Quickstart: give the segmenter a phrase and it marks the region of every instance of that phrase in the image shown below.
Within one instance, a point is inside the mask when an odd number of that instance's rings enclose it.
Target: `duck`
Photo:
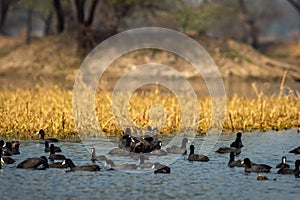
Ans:
[[[276,164],[276,168],[290,168],[290,167],[287,163],[286,165],[286,160],[287,160],[286,156],[283,156],[282,158],[282,162],[277,165]]]
[[[118,142],[118,146],[120,149],[124,149],[130,151],[131,139],[131,130],[130,128],[126,128],[124,133],[122,137],[120,138]]]
[[[300,154],[300,146],[294,149],[289,151],[289,153]]]
[[[240,148],[230,147],[221,147],[217,150],[216,151],[216,152],[221,154],[234,152],[236,154],[240,154],[241,153],[241,149]]]
[[[156,149],[151,152],[151,155],[160,156],[164,156],[168,154],[165,150],[161,149],[162,144],[163,143],[159,141],[159,148]]]
[[[280,174],[295,174],[296,176],[298,175],[299,177],[299,171],[300,161],[299,159],[295,161],[295,169],[285,168],[283,167],[279,169],[277,173]]]
[[[50,147],[50,157],[49,155],[48,159],[53,160],[65,160],[66,159],[64,155],[60,154],[55,154],[54,148],[54,144],[51,144]]]
[[[1,147],[0,149],[0,158],[2,162],[2,163],[7,164],[12,164],[16,161],[10,157],[3,157],[2,155],[2,151],[3,151]]]
[[[91,158],[92,162],[99,161],[105,161],[108,159],[103,155],[98,155],[97,157],[96,152],[94,146],[92,149],[91,147],[92,157]]]
[[[158,163],[157,161],[152,168],[154,169],[154,174],[160,173],[165,174],[170,174],[171,172],[170,166],[169,168],[168,166]]]
[[[90,165],[76,166],[71,159],[67,158],[62,162],[63,167],[67,165],[70,169],[70,171],[100,171],[100,169],[101,169],[99,165],[94,165],[96,164]]]
[[[245,158],[242,163],[243,164],[245,164],[245,172],[270,172],[270,170],[272,167],[268,165],[264,164],[252,164],[251,160],[249,158]]]
[[[194,149],[195,149],[194,145],[190,145],[190,153],[188,157],[188,160],[191,161],[207,162],[209,161],[209,158],[208,157],[204,155],[194,154]]]
[[[159,141],[157,133],[158,133],[158,129],[156,128],[152,129],[152,127],[151,126],[147,126],[147,130],[146,134],[142,137],[143,140],[149,144],[148,147],[147,149],[146,147],[146,152],[143,153],[148,153],[154,151],[154,150],[158,150],[160,149],[162,145],[161,146],[162,142],[160,141]]]
[[[42,144],[44,144],[46,140],[47,141],[50,143],[54,143],[59,142],[59,140],[55,138],[45,138],[47,139],[44,138],[45,134],[44,130],[42,129],[41,129],[35,134],[39,134],[40,136],[40,141],[38,141]]]
[[[63,161],[61,162],[56,162],[47,164],[49,165],[49,168],[69,168],[69,164],[65,163],[63,166]]]
[[[139,156],[140,164],[137,166],[143,169],[146,168],[154,168],[152,167],[156,164],[148,162],[146,163],[143,161],[148,160],[149,160],[149,157],[146,156],[142,154],[142,155]]]
[[[104,166],[106,169],[115,170],[132,170],[137,169],[137,165],[135,164],[128,164],[124,163],[126,164],[116,165],[111,159],[107,159],[104,165]],[[107,167],[110,166],[110,168]]]
[[[46,140],[44,144],[45,144],[45,148],[44,151],[46,152],[50,152],[49,142]],[[62,152],[61,148],[56,146],[54,146],[54,152]]]
[[[178,154],[186,155],[187,153],[186,143],[187,144],[189,142],[187,138],[183,138],[182,141],[182,145],[180,146],[174,145],[170,147],[169,147],[166,149],[167,153]]]
[[[3,144],[1,150],[2,148],[2,155],[5,156],[12,156],[13,155],[12,148],[12,144],[9,142],[7,142]],[[2,141],[4,142],[3,139]]]
[[[243,145],[241,139],[242,133],[241,132],[237,132],[235,141],[231,143],[230,147],[238,148],[239,149],[243,147]]]
[[[230,147],[220,147],[216,152],[221,154],[234,152],[235,154],[239,154],[241,153],[241,149],[243,146],[241,139],[242,134],[243,133],[239,132],[236,134],[236,138],[235,141],[231,143]]]
[[[119,156],[131,156],[132,154],[133,153],[126,150],[118,148],[115,148],[111,150],[108,152],[108,155]]]
[[[17,168],[30,169],[38,169],[43,170],[47,168],[49,168],[48,161],[46,157],[44,156],[42,156],[38,158],[29,158],[23,161],[17,165]]]
[[[259,181],[264,180],[269,180],[266,176],[262,174],[258,174],[257,180],[261,180]]]
[[[236,153],[232,152],[230,154],[230,159],[227,165],[230,167],[243,167],[246,165],[242,164],[242,160],[239,160],[241,159],[235,161],[235,154]]]

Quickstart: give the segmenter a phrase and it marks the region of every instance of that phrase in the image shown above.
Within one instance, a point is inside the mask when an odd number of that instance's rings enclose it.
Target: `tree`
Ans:
[[[179,26],[182,31],[196,31],[198,35],[202,35],[203,34],[213,25],[216,20],[220,20],[221,18],[220,16],[224,15],[227,13],[227,9],[216,4],[206,1],[194,3],[189,2],[185,1],[181,1],[179,5],[175,10],[175,15],[177,22]]]
[[[248,9],[247,8],[244,0],[238,0],[241,12],[243,16],[243,20],[248,27],[249,29],[250,43],[253,48],[258,49],[259,47],[259,41],[258,36],[259,30],[256,25],[256,19],[254,15],[249,13]]]
[[[64,27],[65,23],[63,10],[61,5],[60,0],[53,0],[53,4],[56,15],[56,30],[59,34],[60,33],[64,31]]]
[[[97,6],[98,2],[98,0],[94,0],[92,1],[89,9],[87,14],[88,14],[87,18],[84,16],[86,16],[86,12],[85,5],[86,1],[84,0],[74,0],[76,11],[76,16],[78,25],[77,30],[78,54],[84,54],[95,46],[95,42],[93,39],[93,34],[91,28],[94,18],[95,10]]]
[[[7,16],[8,11],[10,6],[12,2],[11,0],[1,0],[0,5],[1,3],[1,8],[0,23],[0,32],[1,34],[5,34],[4,31],[3,27],[4,27]]]

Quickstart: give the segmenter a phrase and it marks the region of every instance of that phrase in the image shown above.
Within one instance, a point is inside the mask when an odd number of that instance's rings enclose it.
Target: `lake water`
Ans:
[[[250,133],[244,133],[242,138],[244,146],[238,158],[242,159],[246,157],[257,163],[264,163],[272,166],[271,172],[264,174],[270,179],[276,178],[276,180],[256,181],[258,173],[245,173],[243,168],[227,168],[228,154],[220,155],[213,151],[208,154],[210,161],[206,163],[186,161],[186,156],[179,156],[177,160],[171,164],[171,174],[153,174],[152,172],[139,170],[146,173],[116,171],[106,171],[102,169],[98,172],[82,172],[78,171],[69,173],[64,169],[30,170],[16,169],[18,163],[28,157],[37,157],[48,154],[43,152],[44,146],[36,141],[29,140],[21,141],[20,154],[12,157],[18,161],[12,165],[4,165],[0,175],[1,183],[0,187],[1,199],[116,199],[230,199],[299,199],[300,178],[296,178],[292,175],[278,175],[275,166],[281,162],[281,157],[286,155],[288,164],[293,168],[295,159],[300,159],[299,155],[290,154],[288,151],[300,145],[300,135],[296,130],[260,133],[256,132]],[[73,160],[76,165],[91,164],[90,157],[90,149],[80,142],[65,141],[55,144],[63,149],[62,153]],[[221,135],[213,150],[221,146],[227,146],[235,139],[235,135]],[[197,137],[194,141],[197,151],[204,137]],[[151,156],[150,161],[168,159],[168,156],[164,157]],[[121,158],[129,162],[137,162],[129,158]],[[162,138],[163,143],[169,142],[170,138]],[[91,144],[97,142],[97,138],[92,138]],[[111,157],[114,161],[120,159],[116,157]],[[97,163],[102,167],[103,163]]]

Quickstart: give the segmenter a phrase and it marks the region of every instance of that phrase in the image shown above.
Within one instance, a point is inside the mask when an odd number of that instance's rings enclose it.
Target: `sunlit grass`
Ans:
[[[37,87],[30,90],[1,90],[0,95],[0,136],[3,138],[26,139],[39,137],[34,134],[39,129],[43,128],[49,137],[69,138],[78,136],[78,130],[75,126],[72,110],[72,91],[63,90],[56,87],[49,89]],[[107,92],[103,92],[97,93],[95,106],[99,124],[103,131],[109,136],[119,136],[124,126],[129,126],[136,125],[142,127],[149,125],[159,126],[162,133],[169,135],[180,130],[186,130],[192,127],[197,127],[197,134],[204,134],[211,127],[211,101],[210,97],[198,98],[199,110],[198,116],[193,116],[183,122],[181,114],[181,108],[177,98],[173,94],[156,91],[155,92],[135,93],[130,97],[129,106],[128,111],[131,121],[126,124],[126,121],[118,125],[113,113],[111,105],[111,94]],[[237,97],[227,98],[226,103],[227,107],[223,130],[235,131],[239,130],[246,131],[261,130],[259,131],[287,129],[300,126],[300,98],[298,93],[291,91],[286,95],[280,94],[280,96],[266,97],[261,93],[255,98],[249,98]],[[189,97],[186,95],[185,104],[189,109]],[[162,107],[164,112],[158,112]],[[79,129],[84,125],[78,124]],[[154,114],[159,116],[150,116]]]

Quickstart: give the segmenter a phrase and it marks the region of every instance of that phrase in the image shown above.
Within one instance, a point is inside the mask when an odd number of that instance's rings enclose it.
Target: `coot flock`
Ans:
[[[157,162],[153,163],[149,162],[145,162],[145,160],[149,160],[149,156],[164,156],[168,154],[180,154],[182,157],[188,154],[187,144],[191,143],[187,138],[183,138],[181,146],[172,145],[164,150],[162,148],[162,143],[158,137],[158,131],[155,127],[153,130],[150,126],[148,126],[145,133],[140,136],[133,135],[130,128],[126,128],[123,135],[119,138],[118,147],[109,151],[107,155],[118,156],[123,156],[135,159],[136,160],[140,160],[140,164],[116,164],[113,160],[109,159],[104,155],[96,155],[95,147],[91,149],[92,156],[91,157],[92,164],[90,165],[77,166],[70,158],[62,154],[56,154],[63,151],[61,148],[49,143],[59,142],[59,140],[55,138],[45,138],[45,133],[42,129],[37,132],[40,136],[39,142],[46,145],[43,151],[49,153],[48,159],[45,155],[32,157],[24,160],[17,164],[17,168],[41,170],[44,170],[48,168],[55,168],[70,169],[67,171],[100,171],[101,169],[99,165],[95,164],[97,162],[104,162],[103,170],[127,170],[146,169],[144,168],[152,169],[154,173],[170,173],[171,171],[170,167]],[[236,139],[227,147],[221,147],[215,152],[222,154],[229,153],[229,160],[227,165],[230,167],[242,167],[246,173],[255,172],[260,173],[262,172],[269,173],[272,167],[265,164],[257,164],[251,161],[249,157],[242,160],[235,160],[235,156],[239,155],[243,146],[242,139],[242,133],[238,132],[236,135]],[[17,154],[21,154],[19,150],[20,145],[19,141],[11,141],[11,142],[0,140],[0,170],[6,165],[12,164],[16,162],[12,157]],[[286,163],[287,157],[283,156],[280,163],[275,167],[280,169],[276,172],[279,174],[292,174],[299,178],[299,170],[300,160],[295,160],[295,168],[293,169]],[[196,154],[194,144],[190,144],[187,160],[191,162],[197,161],[200,162],[209,162],[210,159],[205,155]],[[288,152],[291,153],[300,154],[300,146]],[[267,180],[267,178],[263,175],[259,174],[257,180]]]

